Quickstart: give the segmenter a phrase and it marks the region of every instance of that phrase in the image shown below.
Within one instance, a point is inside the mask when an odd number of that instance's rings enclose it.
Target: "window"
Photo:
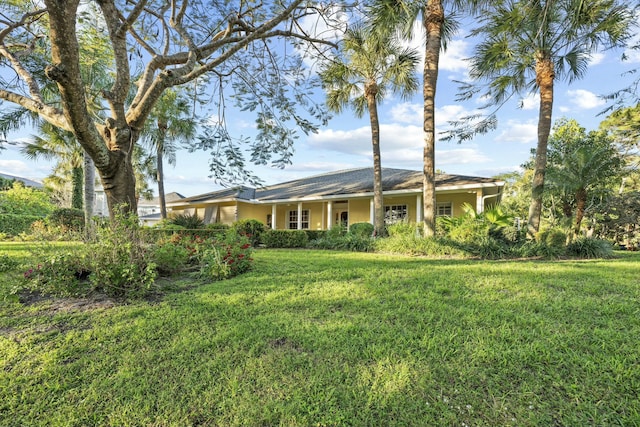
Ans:
[[[290,210],[288,217],[288,229],[297,229],[298,217],[298,210]],[[301,227],[303,229],[309,229],[309,210],[302,210]]]
[[[272,218],[272,214],[267,214],[266,219],[266,223],[267,227],[273,229]]]
[[[385,224],[391,224],[402,221],[407,219],[407,205],[391,205],[389,206],[385,206]]]
[[[452,215],[452,203],[450,202],[446,202],[442,203],[437,203],[437,208],[436,215],[439,216],[447,216],[451,217]]]

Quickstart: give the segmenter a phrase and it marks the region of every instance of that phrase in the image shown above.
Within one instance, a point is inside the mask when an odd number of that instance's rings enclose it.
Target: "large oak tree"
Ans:
[[[318,41],[304,31],[299,20],[317,12],[301,0],[263,3],[207,0],[48,0],[38,1],[10,0],[5,3],[0,21],[0,60],[1,71],[0,100],[19,105],[59,128],[72,132],[80,144],[94,161],[106,194],[111,216],[118,205],[124,204],[126,209],[135,211],[137,203],[132,156],[147,117],[166,89],[192,82],[202,85],[213,80],[217,89],[239,95],[240,102],[250,103],[245,108],[258,111],[258,136],[251,153],[280,150],[277,161],[287,160],[295,134],[277,130],[288,123],[309,132],[315,126],[295,108],[305,103],[306,90],[299,82],[304,79],[292,47],[285,51],[284,39],[305,42]],[[91,54],[92,46],[84,43],[81,34],[87,27],[98,28],[107,40],[112,57],[112,82],[100,92],[100,101],[107,109],[106,119],[98,119],[89,109],[90,98],[81,71],[86,56]],[[256,92],[255,81],[267,82],[272,87]],[[48,90],[56,91],[53,102]],[[327,118],[318,112],[316,118],[322,120]]]

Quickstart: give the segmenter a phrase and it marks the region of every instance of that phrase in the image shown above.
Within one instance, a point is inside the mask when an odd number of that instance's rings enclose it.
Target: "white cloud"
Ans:
[[[489,157],[475,148],[457,148],[459,149],[445,150],[436,150],[436,165],[437,167],[449,165],[474,164],[487,162],[491,160]]]
[[[606,56],[605,54],[598,52],[592,54],[589,62],[589,66],[592,66],[597,65],[603,62]]]
[[[391,120],[395,122],[402,123],[421,123],[423,115],[423,105],[418,103],[413,103],[405,102],[403,103],[395,104],[391,110]]]
[[[581,89],[575,90],[568,90],[567,94],[571,103],[575,105],[581,109],[590,109],[598,107],[605,105],[606,101],[601,98],[597,95],[587,90]]]
[[[465,58],[469,57],[468,49],[469,47],[469,42],[463,38],[450,41],[447,45],[447,50],[440,56],[439,65],[439,70],[443,70],[450,71],[467,73],[469,65]]]
[[[521,100],[523,110],[534,110],[539,108],[540,99],[540,95],[537,93],[533,94],[531,94]]]
[[[522,122],[514,120],[508,120],[505,128],[495,139],[496,142],[502,142],[515,143],[528,144],[536,142],[537,138],[537,123],[533,120]]]
[[[26,177],[23,175],[28,173],[33,172],[33,168],[28,165],[24,162],[19,160],[0,160],[0,170],[8,174],[12,175],[16,175]]]
[[[447,43],[447,50],[441,53],[439,60],[439,70],[444,71],[461,72],[465,75],[469,67],[467,61],[463,60],[471,55],[468,52],[470,44],[464,37],[465,34],[461,33],[457,39],[451,40]],[[420,61],[419,72],[422,73],[424,60],[424,48],[426,37],[422,23],[419,19],[414,22],[412,30],[412,38],[408,46],[417,50],[420,56]]]

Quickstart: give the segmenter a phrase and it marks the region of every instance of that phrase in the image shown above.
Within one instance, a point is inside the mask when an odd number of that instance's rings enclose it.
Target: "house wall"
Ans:
[[[238,220],[253,219],[257,220],[261,222],[266,225],[267,223],[267,215],[271,215],[272,211],[271,205],[259,205],[244,203],[238,203]]]
[[[468,203],[472,206],[476,206],[477,197],[475,192],[471,193],[464,192],[466,193],[452,193],[436,194],[436,203],[452,202],[452,215],[455,217],[459,216],[463,214],[462,206],[464,203]]]
[[[370,205],[371,201],[370,197],[365,199],[353,199],[349,201],[349,225],[362,222],[370,222],[371,217],[370,214]]]

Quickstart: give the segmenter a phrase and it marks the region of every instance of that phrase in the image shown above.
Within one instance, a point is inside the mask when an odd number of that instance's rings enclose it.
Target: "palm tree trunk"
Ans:
[[[157,151],[156,155],[157,161],[157,180],[158,188],[159,200],[161,215],[162,220],[167,218],[166,202],[165,198],[163,170],[163,158],[164,144],[159,141],[157,145]],[[161,138],[164,140],[164,137]]]
[[[586,190],[583,188],[581,188],[576,191],[575,197],[576,201],[576,218],[575,222],[574,235],[578,236],[580,232],[581,223],[583,219],[586,208],[586,204],[587,194]]]
[[[77,209],[83,209],[83,166],[74,166],[72,169],[72,194],[71,207]]]
[[[546,52],[541,52],[537,54],[536,65],[536,79],[540,92],[540,104],[538,126],[538,141],[537,145],[532,186],[532,196],[529,210],[528,225],[528,229],[527,233],[530,238],[534,238],[539,230],[542,205],[547,158],[547,146],[551,128],[552,116],[554,80],[555,76],[554,67],[554,63]]]
[[[94,208],[95,200],[95,169],[93,161],[87,152],[83,150],[84,187],[84,210],[85,232],[85,236],[88,240],[92,240],[94,228],[93,225]]]
[[[423,13],[423,24],[426,34],[425,56],[423,80],[423,95],[424,99],[423,126],[424,137],[423,158],[423,214],[424,228],[423,232],[425,237],[435,236],[436,187],[435,182],[435,100],[441,45],[442,29],[444,22],[444,9],[441,0],[428,0]]]
[[[376,102],[377,86],[375,82],[369,82],[365,88],[365,95],[367,100],[370,119],[372,141],[374,180],[373,178],[374,188],[374,236],[382,237],[386,235],[384,220],[384,208],[382,180],[380,144],[380,138],[379,121]]]

